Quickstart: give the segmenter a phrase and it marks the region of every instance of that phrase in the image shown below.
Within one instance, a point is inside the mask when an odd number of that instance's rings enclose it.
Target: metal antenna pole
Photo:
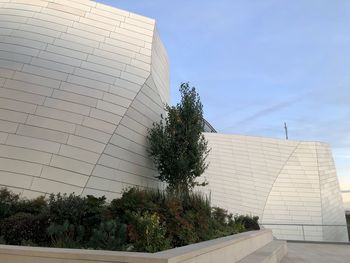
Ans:
[[[288,139],[288,130],[286,122],[284,122],[284,126],[286,138],[287,141]]]

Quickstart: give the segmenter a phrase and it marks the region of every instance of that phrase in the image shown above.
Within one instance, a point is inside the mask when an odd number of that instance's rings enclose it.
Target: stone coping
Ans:
[[[252,239],[257,239],[261,238],[269,240],[271,235],[271,241],[272,239],[272,234],[271,230],[261,230],[257,231],[251,231],[212,240],[202,242],[177,248],[155,253],[126,252],[116,251],[93,250],[81,249],[66,249],[56,248],[34,247],[0,245],[0,262],[3,262],[2,258],[7,260],[12,256],[17,258],[24,257],[33,258],[33,261],[24,261],[27,262],[36,262],[34,258],[40,258],[53,259],[46,262],[55,262],[54,259],[60,260],[59,262],[73,261],[82,262],[101,262],[146,263],[169,263],[184,262],[200,256],[206,254],[226,248],[230,246],[238,245],[242,242]],[[19,260],[10,261],[5,262],[22,262]]]

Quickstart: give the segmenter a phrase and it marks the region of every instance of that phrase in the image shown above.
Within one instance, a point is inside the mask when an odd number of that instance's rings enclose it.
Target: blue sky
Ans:
[[[224,0],[212,1],[206,0],[178,1],[150,0],[145,1],[135,0],[97,0],[103,3],[155,18],[162,39],[168,51],[171,68],[172,103],[176,103],[179,98],[178,89],[179,83],[189,81],[201,95],[206,117],[217,130],[221,132],[284,138],[283,122],[288,123],[290,139],[323,141],[331,144],[342,188],[350,188],[350,61],[350,0],[308,0],[304,1],[286,0]]]

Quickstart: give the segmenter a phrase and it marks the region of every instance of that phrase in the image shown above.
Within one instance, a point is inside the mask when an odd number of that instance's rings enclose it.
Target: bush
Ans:
[[[133,188],[124,192],[120,199],[113,200],[110,207],[113,215],[120,218],[125,222],[131,222],[135,213],[142,214],[146,212],[153,214],[156,213],[159,217],[161,222],[165,223],[167,230],[167,236],[172,240],[173,246],[177,247],[194,243],[200,241],[212,238],[208,233],[210,226],[210,221],[211,209],[209,200],[198,193],[190,193],[166,192],[158,190],[142,190],[137,188]]]
[[[63,224],[59,224],[53,223],[48,227],[47,232],[51,239],[51,244],[53,247],[62,248],[82,248],[84,243],[83,240],[85,232],[84,226],[71,224],[66,220]]]
[[[26,213],[35,214],[35,215],[43,213],[44,210],[47,209],[47,201],[46,201],[44,196],[41,196],[31,200],[21,199],[14,205],[14,209],[16,212],[21,212]]]
[[[41,212],[47,207],[47,203],[43,197],[36,198],[31,200],[21,199],[19,195],[13,193],[5,188],[1,188],[0,191],[0,242],[14,245],[27,244],[34,244],[39,245],[47,243],[47,238],[45,234],[48,223],[48,218]]]
[[[76,228],[84,228],[84,233],[81,239],[84,244],[88,243],[93,229],[98,227],[103,219],[108,216],[106,201],[106,197],[97,198],[92,196],[82,197],[73,195],[75,194],[65,195],[58,194],[56,195],[50,195],[48,203],[48,212],[50,216],[50,223],[56,224],[55,226],[68,224],[72,225]]]
[[[30,244],[35,245],[39,245],[47,242],[47,239],[45,233],[48,225],[48,221],[46,217],[25,213],[19,213],[6,218],[2,223],[2,234],[6,244],[15,245],[28,245]]]
[[[110,250],[130,250],[146,252],[155,252],[173,247],[181,246],[251,230],[259,229],[258,217],[242,216],[234,216],[225,210],[217,207],[211,207],[210,202],[205,196],[195,193],[164,192],[159,190],[144,190],[132,188],[123,193],[122,197],[114,200],[108,205],[104,197],[98,198],[91,196],[83,197],[72,195],[51,195],[47,201],[42,197],[31,200],[22,199],[17,195],[12,193],[5,189],[0,190],[0,243],[15,245],[25,245],[46,246],[66,248],[88,248]]]
[[[152,214],[146,212],[142,214],[138,213],[133,215],[132,220],[132,224],[130,227],[130,233],[129,231],[130,240],[133,242],[135,251],[141,251],[153,253],[159,251],[171,248],[171,244],[170,240],[166,236],[166,229],[164,225],[160,223],[159,217],[156,213]]]
[[[240,223],[244,226],[247,231],[256,230],[260,230],[260,227],[258,223],[259,217],[256,216],[252,217],[248,215],[242,216],[244,215],[239,215],[241,216],[235,216],[235,221],[236,223]]]
[[[86,213],[86,204],[85,199],[80,197],[73,194],[68,195],[64,194],[63,195],[59,194],[55,195],[51,194],[49,198],[49,211],[51,222],[63,225],[66,221],[74,225],[79,225],[85,217]]]
[[[136,188],[131,188],[123,193],[122,198],[112,200],[110,207],[111,214],[115,217],[121,217],[125,220],[129,219],[128,216],[131,212],[140,213],[147,212],[145,211],[152,212],[157,212],[159,209],[159,203],[161,203],[164,198],[163,193],[158,190],[143,190]]]
[[[89,246],[96,249],[113,250],[125,250],[126,243],[127,239],[127,225],[119,223],[115,220],[110,220],[108,221],[101,222],[99,228],[93,230],[91,238],[89,244]]]
[[[2,188],[0,191],[0,220],[8,217],[15,214],[17,209],[16,208],[16,204],[18,203],[19,199],[19,195],[15,194],[11,192],[5,188]]]
[[[188,221],[189,218],[185,218],[186,211],[183,205],[183,200],[181,197],[174,195],[168,195],[167,199],[166,199],[162,205],[162,208],[160,216],[165,223],[167,227],[168,236],[171,238],[172,242],[175,247],[186,245],[194,243],[198,240],[193,223]]]
[[[20,196],[11,192],[5,188],[1,188],[0,191],[0,220],[11,216],[18,213],[22,213],[37,214],[41,213],[43,209],[47,208],[47,202],[43,196],[30,200],[25,199],[21,199]]]

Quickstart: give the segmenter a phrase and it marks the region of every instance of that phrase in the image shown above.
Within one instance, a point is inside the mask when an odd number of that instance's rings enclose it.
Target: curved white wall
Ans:
[[[231,213],[258,215],[262,224],[271,229],[278,238],[285,239],[303,239],[303,231],[301,226],[295,226],[295,224],[326,225],[346,225],[345,216],[338,182],[334,164],[329,146],[318,142],[312,142],[290,141],[266,138],[235,135],[227,135],[212,133],[204,133],[211,149],[208,159],[209,167],[204,176],[210,181],[206,191],[210,193],[213,204],[227,208]],[[304,230],[305,240],[348,241],[346,227],[306,226]],[[285,225],[271,225],[269,224],[287,224]]]
[[[124,188],[131,186],[157,187],[159,183],[154,176],[157,172],[147,154],[147,128],[160,119],[164,103],[169,103],[169,69],[166,51],[155,28],[154,20],[87,0],[0,0],[0,186],[5,186],[28,197],[49,193],[63,192],[81,194],[106,195],[109,199],[118,196]],[[205,134],[212,149],[209,158],[210,165],[205,175],[210,183],[208,187],[214,204],[224,207],[234,213],[259,215],[263,223],[310,224],[345,224],[345,220],[333,161],[328,146],[320,143],[286,141],[264,138],[214,134]],[[320,227],[305,230],[308,239],[346,240],[346,231],[342,229]],[[275,234],[282,238],[297,238],[301,236],[300,228],[283,227],[273,227]]]
[[[166,52],[155,28],[154,20],[94,2],[85,0],[0,0],[0,184],[28,196],[54,192],[74,192],[78,194],[87,194],[106,195],[110,198],[117,196],[125,187],[136,185],[153,187],[159,185],[154,176],[156,172],[146,153],[146,129],[158,120],[163,110],[163,104],[169,102],[169,78],[167,57]]]

